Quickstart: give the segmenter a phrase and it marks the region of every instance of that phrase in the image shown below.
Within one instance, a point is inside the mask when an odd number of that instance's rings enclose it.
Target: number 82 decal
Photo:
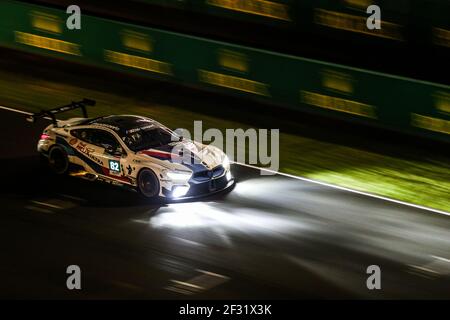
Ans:
[[[119,161],[111,160],[109,160],[109,166],[110,170],[115,172],[117,172],[115,173],[120,172],[120,165]]]

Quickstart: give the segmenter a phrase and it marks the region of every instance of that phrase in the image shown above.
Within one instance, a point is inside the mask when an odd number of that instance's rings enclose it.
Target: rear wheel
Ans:
[[[159,181],[156,175],[152,170],[145,168],[140,171],[137,180],[137,189],[140,194],[146,198],[154,198],[159,195],[160,187]]]
[[[69,161],[67,155],[67,154],[64,149],[58,146],[55,146],[50,150],[48,160],[49,165],[53,172],[54,172],[59,175],[63,175],[63,174],[67,173],[69,166]]]

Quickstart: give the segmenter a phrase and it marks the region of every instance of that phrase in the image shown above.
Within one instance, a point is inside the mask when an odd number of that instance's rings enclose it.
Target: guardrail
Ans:
[[[448,142],[450,130],[450,87],[398,77],[317,61],[220,42],[83,15],[81,30],[68,30],[65,23],[68,16],[64,11],[12,1],[1,1],[0,6],[0,45],[37,54],[46,55],[158,79],[200,86],[204,88],[284,106],[294,109],[323,114],[328,116],[430,137]]]

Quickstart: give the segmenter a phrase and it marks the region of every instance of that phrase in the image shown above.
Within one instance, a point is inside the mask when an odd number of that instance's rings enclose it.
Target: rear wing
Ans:
[[[28,118],[27,116],[27,121],[34,123],[36,120],[47,116],[51,118],[53,124],[56,128],[57,124],[56,114],[62,113],[67,111],[76,109],[81,108],[83,113],[83,117],[86,118],[88,117],[87,113],[86,106],[94,106],[97,101],[85,98],[80,101],[72,101],[70,104],[52,109],[47,110],[43,110],[37,113],[31,114]]]

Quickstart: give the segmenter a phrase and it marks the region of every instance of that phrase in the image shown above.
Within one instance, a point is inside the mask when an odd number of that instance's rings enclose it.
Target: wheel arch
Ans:
[[[162,190],[161,174],[160,172],[156,172],[154,168],[151,166],[146,165],[142,165],[137,171],[136,178],[136,189],[137,187],[139,192],[140,187],[139,183],[140,174],[145,170],[152,172],[155,177],[158,184],[158,190],[156,195],[154,196],[158,197],[161,194]]]

